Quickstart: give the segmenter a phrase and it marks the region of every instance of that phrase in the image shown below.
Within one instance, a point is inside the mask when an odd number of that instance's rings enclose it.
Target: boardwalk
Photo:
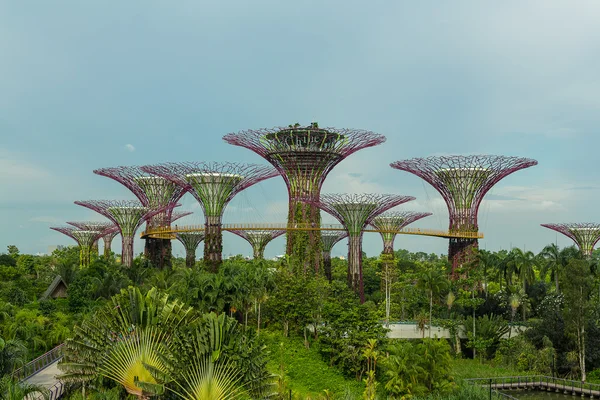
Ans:
[[[54,400],[59,398],[63,395],[64,388],[63,384],[56,377],[60,372],[57,365],[62,357],[62,344],[35,359],[16,371],[13,375],[16,379],[45,388],[49,391],[49,399]],[[29,395],[27,400],[35,400],[44,398],[39,394]]]
[[[490,388],[501,391],[514,390],[538,390],[555,392],[580,396],[585,397],[600,399],[600,385],[545,376],[526,376],[522,377],[509,377],[487,378],[468,379],[467,381],[473,384],[479,385],[486,388]]]

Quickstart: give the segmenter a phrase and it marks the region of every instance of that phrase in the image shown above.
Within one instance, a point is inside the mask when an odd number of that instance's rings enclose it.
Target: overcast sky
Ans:
[[[403,210],[427,210],[435,214],[413,226],[444,229],[449,225],[446,208],[435,190],[411,174],[389,168],[390,161],[441,154],[499,154],[537,158],[539,165],[508,176],[492,190],[480,210],[481,247],[493,250],[515,246],[537,251],[550,242],[568,246],[571,242],[538,224],[552,222],[600,222],[598,163],[600,116],[600,1],[528,1],[300,1],[128,1],[124,2],[52,1],[0,1],[0,223],[0,253],[11,243],[28,253],[46,252],[49,245],[73,243],[69,238],[47,228],[67,220],[100,219],[93,212],[73,204],[74,200],[133,197],[115,181],[92,174],[94,168],[172,161],[234,161],[265,163],[251,151],[223,143],[222,135],[239,130],[319,121],[319,125],[368,129],[387,136],[386,144],[357,152],[332,171],[324,186],[324,192],[381,192],[414,195],[418,200],[398,207]],[[235,198],[224,220],[268,221],[285,219],[286,190],[281,178],[275,178]],[[447,239],[405,236],[396,239],[396,248],[439,253],[447,252]],[[249,244],[226,233],[224,254],[251,254]],[[365,251],[376,256],[383,246],[377,234],[365,235]],[[183,199],[184,208],[197,210],[187,221],[199,223],[203,220],[191,195]],[[268,257],[284,253],[284,237],[267,246]],[[338,244],[333,255],[345,254],[345,245]],[[181,245],[174,245],[175,254],[184,254]],[[116,239],[113,250],[121,251]]]

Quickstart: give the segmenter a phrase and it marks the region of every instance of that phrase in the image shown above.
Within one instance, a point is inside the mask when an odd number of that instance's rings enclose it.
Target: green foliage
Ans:
[[[387,394],[394,398],[410,398],[431,393],[446,394],[452,392],[455,386],[451,375],[452,359],[450,353],[450,347],[445,340],[431,339],[425,339],[420,343],[415,343],[408,341],[396,341],[390,344],[386,349],[389,356],[381,360],[385,378],[385,389]]]

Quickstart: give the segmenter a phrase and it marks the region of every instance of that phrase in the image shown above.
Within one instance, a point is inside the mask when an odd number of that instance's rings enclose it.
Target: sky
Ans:
[[[23,0],[0,2],[0,222],[0,252],[13,243],[24,253],[47,252],[48,246],[73,243],[71,239],[47,228],[72,220],[100,220],[100,215],[72,203],[76,200],[134,198],[128,190],[110,179],[93,174],[95,168],[174,161],[231,161],[265,164],[260,157],[246,149],[225,144],[222,135],[242,130],[318,121],[321,126],[367,129],[387,136],[385,144],[357,152],[338,165],[324,182],[323,193],[391,193],[416,196],[417,200],[398,207],[402,210],[430,211],[435,214],[414,224],[415,228],[448,229],[448,215],[442,199],[433,188],[414,175],[388,167],[395,160],[446,154],[493,154],[530,157],[539,161],[539,165],[510,175],[495,186],[481,206],[478,225],[485,236],[479,246],[490,251],[518,247],[538,252],[548,244],[571,245],[569,239],[539,226],[545,222],[600,222],[597,204],[600,182],[597,176],[600,120],[600,3],[595,0],[509,0],[500,2],[462,1],[305,1],[287,2],[272,0],[83,2],[78,0],[45,2]],[[285,222],[287,192],[280,176],[239,194],[225,212],[225,221]],[[396,248],[440,254],[447,251],[447,239],[404,235],[396,238]],[[226,232],[223,254],[251,254],[250,245]],[[364,249],[370,257],[379,254],[383,245],[377,233],[365,234]],[[196,213],[180,223],[201,223],[203,218],[195,200],[187,194],[181,206]],[[284,253],[284,237],[267,246],[266,257]],[[339,243],[332,255],[344,255],[347,246]],[[183,248],[176,242],[173,253],[183,255]],[[120,251],[118,238],[112,250]],[[136,252],[143,250],[138,240]]]

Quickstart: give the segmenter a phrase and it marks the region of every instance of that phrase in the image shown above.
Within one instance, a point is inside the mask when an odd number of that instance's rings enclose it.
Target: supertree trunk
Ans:
[[[358,293],[362,304],[365,301],[363,279],[362,274],[362,233],[359,235],[350,235],[348,241],[348,286]]]
[[[190,268],[192,268],[194,267],[196,262],[196,258],[195,249],[192,249],[186,248],[186,266]]]
[[[218,272],[218,268],[222,262],[222,225],[220,216],[207,216],[206,220],[204,244],[204,261],[209,270],[214,273]]]
[[[286,254],[290,255],[302,264],[303,273],[307,273],[311,269],[317,276],[320,271],[322,253],[321,234],[319,230],[299,230],[293,229],[299,225],[307,225],[318,227],[320,226],[320,212],[319,208],[311,204],[294,200],[298,197],[290,195],[291,200],[289,204],[288,225],[291,229],[287,232]]]
[[[449,251],[448,249],[449,261],[452,266],[452,272],[454,279],[456,276],[456,269],[464,265],[471,263],[474,259],[472,256],[478,248],[478,239],[460,238],[450,238],[449,243]]]
[[[265,247],[267,246],[257,246],[253,248],[253,258],[256,260],[260,260],[264,259],[264,255]]]
[[[103,252],[104,256],[106,259],[110,258],[112,252],[111,248],[112,244],[112,241],[114,238],[118,233],[119,232],[115,232],[106,235],[102,237],[104,248]]]
[[[98,256],[99,252],[99,239],[98,239],[94,241],[92,249],[92,254],[96,257]]]
[[[323,267],[325,275],[329,282],[333,281],[332,280],[332,271],[331,252],[329,251],[322,251]]]
[[[156,267],[161,268],[172,268],[172,250],[171,239],[147,238],[145,243],[144,254],[147,259]]]
[[[126,267],[131,267],[133,263],[134,254],[133,253],[133,246],[134,238],[131,236],[122,236],[122,256],[121,254],[122,265]]]
[[[393,256],[394,254],[394,239],[389,240],[388,238],[388,240],[384,240],[384,247],[382,253],[382,254],[391,255]]]

